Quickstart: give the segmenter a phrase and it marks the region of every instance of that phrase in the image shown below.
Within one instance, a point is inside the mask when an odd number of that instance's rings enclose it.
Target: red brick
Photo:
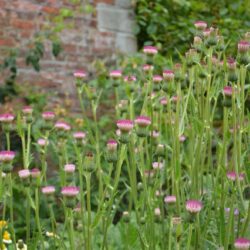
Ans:
[[[94,0],[94,3],[100,3],[113,4],[114,2],[114,0]]]
[[[13,39],[5,38],[0,38],[0,46],[7,46],[11,47],[14,46],[15,43],[14,43]]]
[[[59,13],[59,9],[54,7],[46,6],[45,5],[42,9],[42,11],[47,13],[50,14],[58,14]]]
[[[11,26],[12,24],[15,28],[20,29],[34,29],[35,26],[34,21],[30,21],[18,19],[15,19],[11,21]]]
[[[72,53],[77,53],[77,46],[72,44],[63,44],[63,49],[65,52]]]

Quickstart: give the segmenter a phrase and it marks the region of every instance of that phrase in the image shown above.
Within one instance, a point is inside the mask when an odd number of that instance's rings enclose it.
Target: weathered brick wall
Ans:
[[[132,23],[129,19],[126,25],[126,18],[131,19],[131,7],[128,0],[93,0],[88,2],[92,4],[96,10],[93,14],[79,14],[69,21],[74,23],[72,28],[63,30],[60,34],[60,39],[62,44],[63,50],[56,59],[51,52],[51,43],[46,43],[44,56],[40,62],[41,68],[40,72],[35,72],[32,67],[26,65],[24,56],[29,49],[30,43],[36,33],[43,30],[44,25],[49,24],[50,17],[57,15],[61,8],[65,7],[72,8],[76,8],[71,5],[68,0],[0,0],[0,59],[1,61],[11,48],[18,48],[19,52],[18,60],[18,73],[17,84],[28,83],[38,87],[42,90],[61,93],[68,92],[73,95],[75,89],[71,87],[73,82],[72,72],[77,69],[91,70],[90,64],[96,59],[109,60],[115,56],[115,52],[118,50],[131,52],[136,50],[135,38],[131,34]],[[105,17],[108,13],[107,10],[111,10],[111,16],[118,12],[118,23],[117,29],[111,28],[117,24],[111,22],[115,19],[106,20],[112,24],[105,25]],[[0,83],[3,83],[4,73],[0,77]],[[119,18],[120,14],[122,14],[121,20]]]

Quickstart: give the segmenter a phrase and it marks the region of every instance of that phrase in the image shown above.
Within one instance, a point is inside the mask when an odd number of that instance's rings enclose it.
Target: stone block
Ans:
[[[132,33],[133,26],[135,25],[133,9],[123,9],[116,6],[107,5],[102,3],[97,5],[97,13],[98,27],[100,31],[110,31],[119,32]]]
[[[135,36],[131,35],[132,34],[121,33],[117,33],[116,38],[116,48],[121,52],[131,54],[136,52],[137,50],[137,42]]]

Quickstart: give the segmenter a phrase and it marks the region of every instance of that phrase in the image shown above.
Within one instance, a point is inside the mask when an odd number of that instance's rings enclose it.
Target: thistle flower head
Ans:
[[[140,116],[135,119],[135,123],[140,127],[146,127],[150,125],[151,123],[151,119],[148,117],[144,116]]]
[[[110,139],[109,141],[108,139],[107,146],[107,147],[109,151],[113,151],[117,150],[118,143],[116,143],[118,142],[112,139]]]
[[[250,47],[250,43],[247,41],[242,40],[242,42],[241,40],[238,44],[238,50],[240,53],[244,53],[248,52],[248,51]]]
[[[161,215],[161,211],[160,208],[156,208],[154,209],[154,213],[156,216],[160,216]]]
[[[65,186],[67,187],[63,187],[61,190],[62,195],[68,197],[74,197],[78,195],[80,190],[79,191],[79,187],[73,186]]]
[[[230,86],[226,86],[223,88],[223,92],[225,96],[232,96],[233,92],[233,88]]]
[[[153,162],[152,165],[153,169],[157,169],[155,170],[159,169],[162,169],[164,165],[164,163],[162,162]]]
[[[55,187],[53,186],[44,186],[44,188],[43,186],[41,190],[43,194],[48,195],[56,193],[55,192]]]
[[[86,135],[86,133],[84,132],[78,131],[80,132],[75,132],[73,133],[73,137],[77,140],[81,140],[85,139]]]
[[[117,127],[123,132],[128,132],[132,130],[134,126],[133,121],[129,120],[118,120],[117,123]]]
[[[144,46],[143,51],[145,54],[149,55],[153,55],[158,53],[158,49],[154,46]]]
[[[199,20],[195,22],[194,25],[197,29],[202,30],[206,29],[207,27],[207,23],[205,21],[201,21]]]
[[[74,173],[76,168],[77,167],[73,164],[66,164],[64,167],[64,171],[67,173]]]
[[[195,36],[193,42],[194,46],[201,45],[203,42],[201,37],[197,36]]]
[[[203,30],[203,36],[207,38],[208,37],[210,37],[211,33],[211,28],[207,28]]]
[[[160,136],[160,132],[156,130],[153,130],[152,137],[154,138],[158,138]]]
[[[153,77],[153,81],[154,83],[158,83],[162,81],[163,80],[162,76],[158,75],[154,75]]]
[[[57,123],[56,121],[55,128],[62,131],[69,131],[71,129],[70,125],[65,122],[58,121]]]
[[[173,70],[164,70],[163,73],[163,78],[168,81],[172,81],[174,78],[174,74]]]
[[[145,170],[144,173],[145,177],[149,178],[153,178],[155,174],[155,170],[154,169],[152,170]]]
[[[109,75],[110,77],[114,79],[118,79],[122,77],[122,71],[120,70],[114,70],[110,72]]]
[[[21,179],[25,179],[29,178],[31,174],[29,170],[30,169],[21,169],[23,170],[19,170],[18,173],[18,174]]]
[[[128,76],[124,76],[124,82],[128,83],[132,83],[136,81],[137,77],[136,79],[136,76],[132,75]]]
[[[237,173],[234,171],[231,171],[227,172],[227,178],[232,181],[236,181],[237,177]],[[240,181],[244,180],[244,173],[240,173],[238,176],[238,178]]]
[[[15,116],[13,114],[9,113],[4,113],[6,114],[0,114],[0,122],[5,123],[10,123],[14,120]]]
[[[41,171],[37,168],[33,168],[30,172],[32,178],[37,178],[41,176]]]
[[[187,138],[183,135],[181,135],[180,137],[179,135],[179,140],[180,142],[184,142],[186,139]]]
[[[37,142],[38,145],[42,147],[46,146],[50,143],[49,142],[47,139],[39,138]]]
[[[26,106],[22,108],[22,113],[26,115],[28,115],[32,114],[33,110],[34,109],[30,106]]]
[[[166,97],[164,97],[160,99],[160,103],[164,106],[168,105],[167,104],[167,101]]]
[[[186,210],[190,212],[191,213],[197,213],[201,211],[202,207],[202,202],[201,202],[197,200],[188,200],[186,203]]]
[[[0,151],[0,162],[4,162],[8,163],[12,161],[13,160],[15,156],[15,152],[13,151]]]
[[[153,71],[154,67],[154,66],[149,64],[145,64],[144,66],[143,64],[143,71],[146,72]]]
[[[236,207],[236,209],[234,209],[234,214],[235,216],[239,215],[239,211]],[[229,213],[231,209],[228,207],[226,209],[225,207],[225,212],[228,213]]]
[[[250,246],[250,240],[245,238],[239,238],[237,239],[236,239],[234,243],[234,247],[239,250],[248,250]]]
[[[167,195],[164,199],[164,202],[167,204],[172,204],[176,203],[176,196],[172,195],[168,196]]]
[[[45,111],[47,112],[43,112],[42,115],[43,119],[47,121],[49,121],[54,120],[55,116],[55,113],[50,111]]]
[[[85,71],[79,71],[81,70],[74,72],[74,74],[73,74],[75,78],[79,79],[83,79],[86,78],[87,75]]]
[[[231,70],[235,70],[236,68],[236,61],[232,58],[228,58],[227,63],[228,69]]]

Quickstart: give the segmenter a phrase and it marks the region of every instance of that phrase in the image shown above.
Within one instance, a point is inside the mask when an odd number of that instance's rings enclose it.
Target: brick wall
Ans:
[[[40,63],[41,67],[40,72],[35,72],[31,66],[26,66],[24,56],[29,49],[30,43],[36,33],[43,30],[44,25],[48,25],[50,18],[58,14],[61,8],[65,7],[72,8],[76,7],[71,5],[69,0],[0,0],[0,59],[1,61],[11,48],[18,48],[19,52],[18,61],[18,74],[17,83],[20,84],[28,83],[38,87],[42,90],[61,94],[67,91],[70,95],[74,95],[74,90],[71,86],[73,82],[72,72],[77,69],[92,70],[90,66],[92,62],[96,59],[110,60],[115,57],[115,53],[118,49],[124,52],[132,52],[136,50],[136,43],[131,31],[133,23],[129,20],[133,19],[131,7],[128,0],[95,0],[89,1],[94,7],[96,11],[92,14],[79,14],[68,21],[73,23],[73,27],[63,30],[60,34],[63,50],[56,59],[51,52],[51,42],[45,43],[45,53]],[[112,23],[114,19],[107,19],[107,13],[110,17],[116,15],[117,21],[117,29],[114,29],[115,23]],[[3,83],[4,73],[0,77],[0,83]]]

